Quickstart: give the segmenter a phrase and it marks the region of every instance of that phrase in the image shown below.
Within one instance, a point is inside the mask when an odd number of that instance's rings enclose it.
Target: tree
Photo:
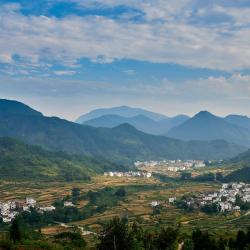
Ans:
[[[194,231],[193,231],[192,235],[193,245],[194,246],[193,249],[196,250],[224,250],[225,248],[225,242],[222,240],[217,241],[212,237],[207,233],[209,232],[203,232],[198,229]]]
[[[219,209],[218,210],[218,205],[217,203],[213,203],[211,204],[207,204],[203,206],[201,210],[206,213],[209,214],[217,213]]]
[[[244,231],[240,230],[239,230],[236,238],[236,242],[235,246],[236,244],[236,249],[244,249],[246,245],[247,241],[246,239],[246,235]]]
[[[141,226],[136,222],[134,222],[131,229],[131,233],[133,237],[133,250],[140,250],[145,249],[144,246],[144,232]]]
[[[85,249],[86,245],[86,242],[82,236],[79,232],[63,232],[56,235],[55,238],[59,244],[63,245],[63,246],[68,248],[65,249]]]
[[[15,218],[12,223],[12,224],[10,228],[10,236],[11,240],[13,240],[15,242],[19,242],[21,239],[21,234],[20,223],[18,219],[16,218]]]
[[[121,197],[125,197],[126,195],[126,190],[122,187],[118,189],[115,193],[116,196]]]
[[[144,238],[144,245],[146,250],[155,250],[156,248],[157,235],[156,232],[152,231],[147,231],[146,233],[145,231]]]
[[[182,172],[181,175],[181,180],[190,180],[191,178],[191,173],[189,172]]]
[[[72,191],[72,197],[77,197],[77,199],[80,195],[80,189],[78,188],[73,188]]]
[[[177,244],[178,232],[178,231],[179,230],[168,227],[169,228],[165,228],[161,229],[161,230],[158,236],[157,243],[157,249],[162,250],[169,250],[176,249]]]
[[[184,244],[182,248],[182,250],[193,250],[194,249],[193,242],[192,240],[188,239],[187,238],[184,242]]]
[[[221,172],[217,172],[215,176],[216,180],[222,182],[224,179],[223,174]]]
[[[192,237],[193,242],[194,250],[199,250],[204,249],[204,243],[207,243],[203,241],[206,240],[208,240],[208,236],[207,234],[205,235],[198,229],[194,231],[193,230]]]
[[[110,221],[107,225],[104,226],[100,234],[99,239],[99,244],[97,245],[97,249],[100,250],[129,250],[133,249],[133,238],[131,233],[130,233],[128,225],[119,218],[115,217],[114,219]]]
[[[213,181],[215,180],[215,174],[213,173],[207,173],[203,175],[200,175],[194,178],[194,180],[202,182]]]

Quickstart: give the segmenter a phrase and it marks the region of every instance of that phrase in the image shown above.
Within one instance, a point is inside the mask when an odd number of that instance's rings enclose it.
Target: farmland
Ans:
[[[153,178],[148,179],[140,178],[112,178],[104,176],[98,176],[87,182],[21,182],[1,181],[0,186],[1,190],[0,199],[5,200],[24,198],[26,196],[32,196],[41,204],[51,204],[55,201],[71,194],[71,190],[76,187],[80,189],[81,194],[84,195],[89,191],[97,191],[107,187],[117,188],[124,187],[127,193],[126,198],[102,213],[97,213],[84,220],[72,222],[65,225],[53,225],[43,228],[42,231],[45,235],[55,234],[61,231],[69,230],[70,226],[79,226],[85,230],[96,232],[102,224],[116,216],[125,216],[131,221],[137,221],[142,225],[149,228],[167,225],[175,226],[180,225],[181,230],[184,234],[192,231],[190,230],[198,227],[202,229],[208,229],[212,232],[219,234],[222,229],[228,230],[233,234],[240,224],[242,228],[250,226],[250,218],[248,214],[239,214],[241,213],[208,215],[199,211],[191,212],[187,212],[168,203],[168,198],[174,196],[179,198],[186,194],[201,192],[208,192],[218,190],[220,184],[216,183],[180,182],[173,182],[163,183]],[[162,203],[163,207],[159,213],[155,213],[150,204],[154,199]],[[83,207],[88,203],[85,199],[78,202],[77,207]]]

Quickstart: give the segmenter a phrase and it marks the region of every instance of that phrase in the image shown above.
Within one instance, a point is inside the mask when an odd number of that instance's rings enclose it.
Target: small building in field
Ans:
[[[152,201],[150,204],[151,207],[155,207],[160,205],[161,204],[157,201]]]
[[[74,207],[75,205],[70,201],[65,201],[64,204],[65,207]]]
[[[49,206],[45,207],[41,207],[38,209],[42,212],[50,212],[55,210],[56,208],[53,206]]]
[[[169,199],[169,203],[174,203],[176,201],[176,197],[170,197]]]

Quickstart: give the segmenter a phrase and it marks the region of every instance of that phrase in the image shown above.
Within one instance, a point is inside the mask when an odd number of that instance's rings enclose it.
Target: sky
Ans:
[[[250,0],[244,0],[150,0],[45,0],[39,1],[17,0],[0,0],[0,98],[13,99],[22,101],[49,116],[59,116],[73,121],[82,114],[96,108],[126,105],[144,108],[171,116],[182,113],[192,115],[202,110],[207,110],[218,115],[225,115],[233,113],[250,115]]]

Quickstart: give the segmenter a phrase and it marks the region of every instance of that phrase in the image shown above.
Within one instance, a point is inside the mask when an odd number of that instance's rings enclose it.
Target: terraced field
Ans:
[[[101,189],[105,187],[125,187],[127,194],[126,199],[115,206],[100,214],[96,214],[86,220],[69,223],[69,225],[80,226],[87,230],[97,232],[101,224],[115,216],[127,216],[131,221],[136,220],[145,227],[154,227],[170,225],[176,226],[179,225],[183,233],[188,233],[194,228],[198,227],[202,229],[209,229],[209,231],[219,234],[222,229],[229,231],[233,234],[239,227],[246,227],[250,226],[250,215],[238,214],[223,215],[223,214],[210,216],[200,212],[186,212],[168,203],[168,198],[173,196],[180,197],[186,194],[217,190],[221,185],[213,183],[178,182],[162,183],[154,178],[146,179],[139,178],[111,177],[98,176],[92,179],[92,181],[87,183],[81,182],[68,183],[64,182],[55,182],[51,183],[47,182],[9,182],[5,181],[0,183],[0,200],[8,200],[12,199],[23,198],[29,195],[37,199],[40,204],[51,204],[54,200],[62,198],[71,193],[72,188],[76,187],[80,188],[82,195],[91,190],[93,191]],[[57,225],[42,229],[44,234],[52,234],[66,230],[64,226]],[[159,214],[154,214],[150,204],[154,200],[160,201],[164,208]],[[81,207],[86,205],[88,201],[82,200],[78,206]]]

